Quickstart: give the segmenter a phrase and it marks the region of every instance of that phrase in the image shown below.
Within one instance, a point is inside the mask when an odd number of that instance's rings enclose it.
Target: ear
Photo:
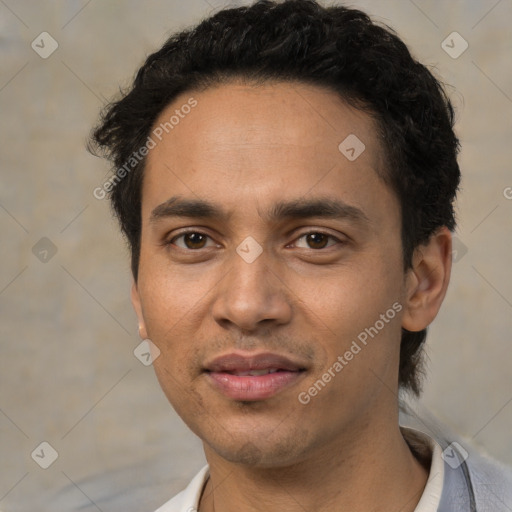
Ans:
[[[428,242],[418,247],[414,252],[412,266],[407,272],[406,279],[406,287],[405,310],[402,320],[402,327],[412,332],[424,330],[435,318],[440,308],[445,296],[450,278],[452,261],[452,235],[448,228],[442,227],[432,235]]]
[[[148,337],[144,319],[143,316],[142,307],[139,293],[137,285],[134,280],[132,284],[131,293],[131,298],[132,304],[138,318],[139,328],[139,335],[141,339],[147,339]]]

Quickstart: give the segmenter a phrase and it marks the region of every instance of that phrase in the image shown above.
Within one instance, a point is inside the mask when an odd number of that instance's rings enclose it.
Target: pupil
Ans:
[[[203,235],[196,233],[191,233],[187,234],[187,240],[191,243],[188,245],[190,245],[194,246],[199,244],[200,245],[203,240]]]
[[[326,238],[324,234],[319,233],[309,234],[309,241],[314,245],[320,245],[321,247],[325,247]]]

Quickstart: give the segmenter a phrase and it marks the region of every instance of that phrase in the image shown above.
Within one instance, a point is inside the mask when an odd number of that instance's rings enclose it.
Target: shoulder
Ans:
[[[470,475],[478,511],[510,511],[512,508],[512,468],[490,457],[478,452],[471,452],[466,461]]]
[[[429,481],[434,481],[434,477],[439,476],[442,482],[440,497],[437,510],[441,512],[455,511],[506,512],[512,512],[512,468],[487,455],[479,448],[467,440],[451,435],[450,438],[458,440],[450,442],[443,436],[435,436],[411,429],[402,428],[404,437],[419,460],[425,455],[420,453],[428,444],[430,451],[431,464]],[[435,494],[435,486],[427,483],[429,494]],[[418,507],[417,512],[425,509]]]

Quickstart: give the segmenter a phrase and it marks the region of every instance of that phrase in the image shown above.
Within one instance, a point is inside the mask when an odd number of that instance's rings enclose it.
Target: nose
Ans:
[[[216,290],[216,295],[213,306],[213,316],[217,323],[225,328],[236,328],[240,330],[254,332],[260,329],[267,329],[274,325],[282,325],[290,322],[292,311],[290,296],[290,291],[283,282],[283,278],[276,267],[272,268],[272,262],[264,250],[255,261],[247,262],[235,252],[227,263],[230,267],[229,271],[220,282]]]

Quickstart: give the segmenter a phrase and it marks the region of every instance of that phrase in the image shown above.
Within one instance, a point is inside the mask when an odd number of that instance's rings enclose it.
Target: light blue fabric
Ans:
[[[476,512],[512,512],[512,470],[498,462],[473,452],[466,461],[475,498]],[[463,490],[467,490],[466,482],[461,483],[462,465],[457,472],[445,465],[446,470],[445,479],[447,488],[446,497],[442,496],[441,505],[452,506],[446,511],[469,510],[469,494]],[[438,512],[444,512],[443,508]]]

